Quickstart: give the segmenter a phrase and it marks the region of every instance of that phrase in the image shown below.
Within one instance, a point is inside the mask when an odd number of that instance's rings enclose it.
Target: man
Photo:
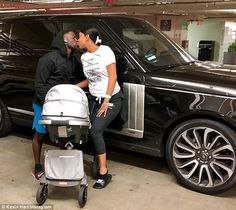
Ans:
[[[32,173],[35,178],[38,179],[44,174],[43,168],[40,162],[41,150],[43,141],[43,137],[46,132],[46,128],[42,125],[38,123],[38,120],[42,119],[41,112],[42,114],[42,106],[44,102],[45,96],[49,89],[56,85],[65,83],[70,84],[76,83],[75,76],[78,71],[83,71],[79,69],[79,64],[75,56],[75,52],[74,47],[76,47],[76,37],[74,31],[65,31],[63,32],[59,32],[53,41],[52,46],[53,50],[45,55],[39,59],[38,65],[36,70],[35,85],[35,95],[33,103],[34,117],[33,125],[33,129],[35,129],[35,133],[33,138],[32,145],[33,152],[35,163],[35,167],[33,173]]]

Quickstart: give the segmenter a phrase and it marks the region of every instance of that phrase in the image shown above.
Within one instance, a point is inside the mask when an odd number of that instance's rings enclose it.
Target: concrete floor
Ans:
[[[84,210],[95,210],[99,209],[106,210],[139,210],[143,209],[154,210],[226,210],[232,210],[236,208],[236,186],[225,193],[215,196],[206,195],[194,192],[184,188],[177,183],[174,177],[170,172],[166,164],[163,160],[159,160],[134,153],[109,149],[108,154],[108,163],[109,169],[113,176],[112,182],[103,190],[96,190],[92,188],[94,180],[91,179],[91,171],[89,165],[92,159],[91,155],[85,154],[85,170],[88,176],[88,199]],[[26,136],[18,133],[15,133],[4,138],[0,138],[0,209],[4,209],[1,204],[25,204],[36,205],[35,197],[38,187],[38,183],[31,175],[31,171],[33,167],[31,144],[31,135]],[[79,209],[77,199],[77,187],[67,188],[62,188],[53,186],[49,186],[49,191],[48,198],[44,205],[51,205],[54,210],[70,210]],[[44,145],[44,149],[50,149],[54,146],[48,145]],[[50,207],[46,206],[44,209],[50,209]]]

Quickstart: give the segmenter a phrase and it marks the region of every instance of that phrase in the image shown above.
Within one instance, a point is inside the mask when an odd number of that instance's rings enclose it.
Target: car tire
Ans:
[[[211,120],[203,119],[194,119],[185,122],[177,126],[171,133],[168,139],[166,150],[167,161],[170,168],[176,176],[178,182],[185,187],[198,192],[206,194],[217,194],[226,191],[234,185],[236,181],[236,144],[235,140],[236,134],[232,129],[222,123]]]
[[[7,109],[3,102],[0,99],[0,137],[7,135],[11,130],[12,126],[11,118],[10,117]]]

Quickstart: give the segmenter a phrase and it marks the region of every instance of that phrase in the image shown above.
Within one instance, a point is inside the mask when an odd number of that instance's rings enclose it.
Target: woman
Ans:
[[[116,64],[115,56],[113,52],[110,47],[104,45],[100,45],[101,41],[98,30],[94,28],[91,28],[83,32],[82,30],[79,34],[79,38],[77,44],[80,49],[84,49],[87,51],[81,57],[83,68],[84,74],[87,79],[77,84],[81,88],[89,87],[90,96],[90,108],[90,118],[92,126],[90,130],[90,135],[93,141],[95,147],[95,151],[98,156],[99,170],[98,178],[93,187],[97,189],[103,188],[112,180],[112,175],[108,173],[106,162],[106,149],[103,135],[104,131],[120,112],[123,96],[117,81]]]

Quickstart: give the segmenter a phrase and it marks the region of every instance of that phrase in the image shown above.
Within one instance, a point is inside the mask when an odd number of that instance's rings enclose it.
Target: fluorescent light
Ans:
[[[98,7],[72,7],[68,8],[51,8],[47,10],[56,11],[71,10],[75,10],[86,9],[98,9]]]
[[[32,12],[46,12],[46,10],[44,9],[28,9],[24,10],[0,10],[0,13],[17,13]]]
[[[233,13],[231,12],[236,13],[236,9],[220,9],[218,10],[211,10],[214,12],[226,12]]]
[[[83,0],[24,0],[21,2],[34,3],[66,3],[79,2],[83,2]]]

